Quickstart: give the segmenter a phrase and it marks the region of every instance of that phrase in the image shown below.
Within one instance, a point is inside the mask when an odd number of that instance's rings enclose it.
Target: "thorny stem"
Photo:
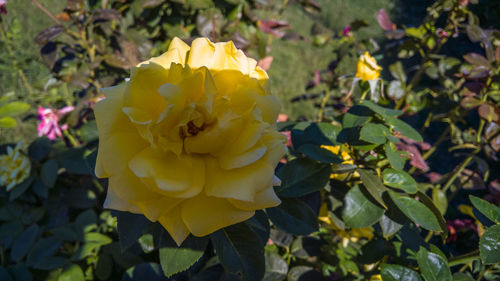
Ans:
[[[320,106],[320,108],[318,112],[318,120],[320,123],[323,119],[323,113],[327,102],[330,97],[330,92],[327,88],[325,95],[322,100]]]
[[[469,155],[455,171],[452,176],[451,176],[441,190],[445,192],[453,183],[458,176],[469,163],[473,158],[480,150],[481,149],[476,149],[469,154]]]

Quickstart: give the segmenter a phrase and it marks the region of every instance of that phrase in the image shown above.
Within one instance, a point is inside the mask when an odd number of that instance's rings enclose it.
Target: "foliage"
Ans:
[[[386,36],[384,43],[357,37],[368,24],[363,20],[355,20],[342,32],[319,28],[310,39],[310,48],[332,48],[328,68],[314,73],[304,95],[294,97],[289,103],[313,102],[315,119],[299,118],[278,123],[278,129],[290,137],[289,152],[275,172],[282,182],[276,191],[282,201],[280,206],[259,211],[249,220],[218,231],[206,237],[189,237],[179,248],[163,228],[140,215],[102,210],[107,184],[93,176],[98,141],[92,107],[100,96],[99,88],[120,83],[137,62],[163,52],[174,35],[186,38],[205,36],[217,41],[232,39],[238,47],[260,58],[267,56],[270,38],[280,35],[287,23],[264,20],[257,16],[267,12],[278,15],[295,4],[286,2],[230,0],[87,1],[69,0],[63,12],[52,16],[55,23],[36,36],[42,60],[52,72],[45,86],[61,94],[45,102],[53,106],[74,105],[76,109],[62,118],[69,126],[60,139],[38,138],[25,149],[32,167],[28,178],[8,192],[3,187],[0,192],[0,280],[366,280],[497,280],[500,275],[500,216],[498,183],[500,124],[500,31],[484,27],[472,10],[481,10],[478,1],[437,0],[427,8],[427,16],[417,26],[398,26],[384,10],[375,15]],[[340,66],[359,56],[368,50],[384,67],[375,88],[369,82],[357,81]],[[0,102],[0,118],[18,116],[27,110],[27,105],[4,98]],[[304,0],[299,6],[312,14],[320,8],[315,1]],[[5,144],[0,147],[0,153],[7,153]]]

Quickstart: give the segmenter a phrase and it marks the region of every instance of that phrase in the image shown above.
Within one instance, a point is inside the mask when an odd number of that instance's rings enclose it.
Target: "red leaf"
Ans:
[[[383,30],[388,31],[394,30],[396,29],[396,25],[391,21],[386,11],[382,7],[377,13],[377,20],[379,24]]]

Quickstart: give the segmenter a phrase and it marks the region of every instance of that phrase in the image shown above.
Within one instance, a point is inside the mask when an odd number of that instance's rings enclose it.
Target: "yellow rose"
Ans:
[[[17,185],[21,183],[30,175],[31,169],[31,164],[29,158],[22,154],[20,150],[21,143],[19,142],[15,148],[7,147],[7,154],[1,155],[0,158],[0,186],[5,186],[7,191],[9,191]]]
[[[354,162],[350,155],[344,150],[341,151],[341,146],[330,146],[322,145],[321,147],[330,151],[333,153],[338,155],[340,151],[343,161],[342,164],[354,164]],[[348,173],[336,174],[338,173],[332,173],[330,176],[331,179],[336,179],[340,181],[342,181],[346,179],[348,175]]]
[[[373,57],[372,58],[368,52],[366,52],[358,59],[357,66],[356,77],[361,79],[363,81],[376,80],[380,77],[380,72],[382,69],[378,64],[377,66],[377,62]]]
[[[255,210],[276,206],[281,204],[272,187],[280,181],[274,175],[274,169],[286,151],[286,137],[276,131],[276,121],[280,108],[279,103],[266,87],[268,75],[231,42],[213,43],[206,38],[195,39],[190,47],[178,38],[174,38],[167,52],[140,64],[132,70],[130,80],[123,84],[102,90],[106,98],[95,105],[95,114],[100,138],[96,168],[96,176],[109,178],[108,194],[105,203],[106,208],[144,214],[150,221],[159,221],[179,245],[191,233],[196,236],[204,236],[224,227],[247,220],[254,215]]]

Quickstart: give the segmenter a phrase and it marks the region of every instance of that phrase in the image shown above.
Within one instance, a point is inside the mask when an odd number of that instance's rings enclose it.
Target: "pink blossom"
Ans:
[[[6,5],[8,3],[7,0],[0,0],[0,14],[7,14]]]
[[[66,130],[69,126],[66,124],[61,125],[60,127],[58,123],[60,118],[66,114],[74,110],[74,106],[67,106],[60,109],[56,110],[49,108],[38,107],[38,114],[37,118],[41,121],[38,126],[37,131],[38,129],[38,136],[46,136],[51,140],[62,137],[62,130]]]
[[[343,30],[342,35],[345,37],[350,37],[352,35],[351,30],[351,26],[350,25],[346,26]]]

